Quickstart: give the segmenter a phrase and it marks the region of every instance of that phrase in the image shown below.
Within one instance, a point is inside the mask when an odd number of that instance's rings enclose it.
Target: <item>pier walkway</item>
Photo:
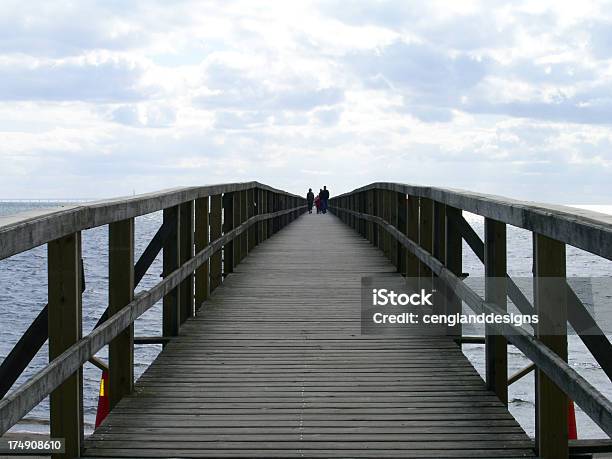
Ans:
[[[400,276],[383,254],[332,215],[305,214],[249,253],[194,317],[182,325],[180,335],[172,341],[137,382],[134,393],[124,398],[85,445],[87,457],[202,457],[206,456],[315,457],[514,457],[532,455],[532,443],[497,397],[490,391],[454,342],[444,337],[409,339],[360,336],[360,277],[370,275]]]
[[[612,402],[568,363],[568,325],[574,330],[606,376],[612,381],[612,343],[566,278],[567,247],[573,247],[612,261],[612,217],[594,212],[451,189],[384,182],[373,183],[331,198],[329,215],[307,214],[305,198],[255,181],[176,188],[142,195],[33,211],[0,218],[0,261],[46,244],[47,248],[47,303],[0,364],[0,437],[9,431],[44,399],[49,398],[50,437],[65,439],[64,451],[48,451],[54,459],[81,457],[404,457],[539,457],[550,459],[612,451]],[[361,278],[374,275],[396,280],[415,277],[421,287],[436,283],[434,312],[452,316],[466,310],[497,318],[485,326],[481,336],[466,336],[460,326],[446,328],[439,336],[386,336],[361,334]],[[108,304],[93,330],[84,336],[82,318],[93,313],[82,306],[86,283],[82,242],[91,228],[108,228]],[[83,366],[92,364],[102,372],[110,413],[90,437],[86,438],[83,420]],[[508,225],[532,233],[533,286],[525,293],[508,274]],[[529,438],[507,410],[509,385],[535,372],[534,438]],[[574,403],[607,435],[607,439],[574,439],[570,433]],[[484,265],[484,296],[464,281],[463,256],[468,247]],[[159,227],[136,260],[135,228],[141,216],[163,213]],[[134,377],[134,345],[164,344],[161,354],[137,381]],[[134,322],[161,301],[160,336],[134,336]],[[485,375],[482,379],[461,351],[462,343],[483,344]],[[17,380],[42,349],[48,349],[49,363],[22,384]],[[508,375],[508,345],[517,348],[532,363]],[[533,329],[510,323],[510,305],[524,315],[540,317]],[[481,216],[484,229],[482,239],[462,212]],[[139,285],[145,274],[162,275],[156,285],[143,290]],[[88,263],[101,263],[99,256],[84,259]],[[98,357],[108,345],[108,361]],[[162,272],[154,272],[160,256]]]

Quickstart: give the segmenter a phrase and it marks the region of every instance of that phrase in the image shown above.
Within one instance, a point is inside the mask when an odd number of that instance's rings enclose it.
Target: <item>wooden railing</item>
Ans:
[[[384,252],[403,275],[424,278],[436,276],[455,294],[445,305],[447,313],[461,312],[462,301],[475,312],[506,314],[508,297],[522,313],[553,317],[564,326],[551,333],[544,320],[537,326],[535,336],[510,324],[496,324],[485,327],[485,350],[486,384],[507,405],[508,384],[536,368],[536,448],[539,455],[545,458],[568,457],[568,399],[574,400],[608,436],[612,436],[612,403],[567,364],[567,321],[571,324],[608,377],[612,379],[612,345],[570,287],[560,296],[544,294],[545,284],[542,278],[566,278],[565,246],[572,245],[612,261],[612,217],[592,212],[558,206],[543,205],[462,191],[391,183],[375,183],[330,199],[330,210]],[[533,233],[533,269],[535,292],[535,307],[507,275],[506,242],[506,224],[526,229]],[[466,241],[485,266],[485,298],[481,298],[462,279],[462,240]],[[533,362],[533,366],[507,378],[507,345],[509,341]],[[483,242],[462,215],[462,210],[485,217],[485,238]],[[500,296],[499,281],[493,290],[486,286],[498,278],[506,279]],[[461,331],[450,330],[459,344],[462,340]],[[479,341],[470,337],[469,342]]]
[[[304,198],[254,182],[171,189],[161,192],[66,207],[60,210],[31,212],[26,216],[0,218],[0,260],[44,244],[48,244],[48,303],[0,366],[0,416],[0,436],[50,394],[50,433],[52,438],[65,438],[66,452],[60,457],[79,457],[83,439],[82,366],[89,361],[101,368],[107,367],[94,356],[104,346],[109,344],[109,394],[111,409],[133,388],[134,378],[133,361],[134,343],[166,343],[179,334],[182,323],[193,316],[210,295],[252,249],[298,217],[306,208]],[[109,226],[109,305],[92,332],[82,337],[82,296],[84,281],[81,254],[81,231],[104,225]],[[134,217],[163,210],[163,223],[138,261],[134,263]],[[162,336],[134,338],[134,321],[157,302],[163,299]],[[49,342],[49,364],[16,390],[4,397],[48,338]],[[163,280],[150,289],[134,295],[134,288],[163,249]]]

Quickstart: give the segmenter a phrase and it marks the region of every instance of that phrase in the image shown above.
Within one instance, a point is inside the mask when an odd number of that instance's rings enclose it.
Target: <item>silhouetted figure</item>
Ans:
[[[314,201],[314,195],[311,188],[309,188],[309,190],[307,194],[307,201],[309,214],[311,214]]]
[[[324,214],[326,213],[328,206],[328,202],[330,194],[329,193],[329,189],[328,191],[325,185],[323,189],[320,193],[321,205],[321,209]]]
[[[319,194],[315,197],[314,201],[316,208],[316,213],[319,214],[321,209],[321,205],[320,194]]]

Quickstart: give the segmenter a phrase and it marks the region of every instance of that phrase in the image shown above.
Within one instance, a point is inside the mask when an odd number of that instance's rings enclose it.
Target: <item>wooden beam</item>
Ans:
[[[258,208],[258,189],[254,188],[248,190],[248,218],[250,218],[257,214]],[[254,249],[258,242],[258,225],[254,226],[249,229],[249,251]]]
[[[538,340],[562,359],[567,362],[567,315],[566,290],[562,288],[560,280],[566,277],[566,253],[565,244],[534,232],[534,290],[535,306],[539,319],[536,331]],[[536,442],[539,454],[543,459],[568,457],[568,396],[539,368],[536,374]]]
[[[48,243],[48,311],[49,361],[51,362],[82,338],[82,305],[81,282],[81,236],[79,232],[61,238]],[[82,369],[77,369],[54,390],[50,393],[50,438],[65,438],[65,453],[52,455],[54,459],[80,457],[83,437],[82,374]]]
[[[401,193],[395,193],[396,198],[397,216],[397,229],[405,233],[407,228],[407,209],[406,196]],[[406,251],[402,244],[396,243],[397,263],[397,269],[402,275],[406,275]]]
[[[88,335],[71,346],[37,373],[25,384],[0,401],[0,434],[1,436],[50,393],[55,390],[86,362],[128,326],[163,298],[178,287],[185,278],[193,272],[206,260],[231,240],[261,220],[276,218],[293,210],[287,210],[254,217],[248,222],[213,241],[203,250],[197,254],[183,266],[164,276],[163,280],[150,289],[136,294],[133,301],[119,312],[115,314]]]
[[[568,285],[568,320],[610,380],[612,380],[612,361],[609,357],[612,353],[612,345],[608,339],[574,291]],[[456,226],[464,239],[478,258],[484,263],[484,243],[465,219],[461,216],[453,219],[452,224]],[[508,275],[507,280],[508,296],[520,312],[526,315],[533,314],[534,307]]]
[[[398,226],[398,206],[397,193],[392,191],[387,191],[387,197],[389,212],[388,211],[389,219],[389,223],[393,226],[397,228]],[[389,234],[389,258],[395,267],[397,271],[399,271],[398,256],[398,245],[396,240]]]
[[[162,260],[163,264],[162,277],[166,278],[179,267],[179,248],[180,234],[179,205],[163,210],[163,223],[173,227],[172,236],[166,240],[163,249],[163,255]],[[179,299],[181,286],[177,286],[176,288],[166,294],[163,298],[162,327],[162,336],[178,336],[180,327],[179,320]]]
[[[420,198],[419,221],[419,245],[428,252],[433,255],[434,252],[433,247],[433,220],[434,216],[433,201],[427,198]],[[423,263],[419,263],[419,275],[421,288],[432,289],[432,272],[428,266]]]
[[[242,192],[234,192],[233,195],[233,227],[237,227],[241,224],[242,220]],[[234,240],[233,262],[233,266],[234,270],[239,264],[242,259],[242,237],[240,236]]]
[[[180,205],[180,217],[179,262],[179,267],[193,257],[194,253],[194,201],[189,201]],[[180,289],[179,302],[179,310],[180,314],[179,323],[181,325],[189,318],[194,316],[194,276],[193,273],[184,279]]]
[[[491,218],[507,224],[532,231],[612,260],[612,216],[591,211],[564,206],[522,201],[501,196],[490,195],[460,190],[396,183],[376,182],[338,196],[339,197],[356,192],[371,189],[392,190],[419,197],[427,198],[485,217]]]
[[[195,253],[199,252],[207,246],[209,242],[209,197],[200,198],[195,201]],[[196,312],[209,297],[209,261],[207,260],[195,271],[195,306]]]
[[[506,224],[487,218],[485,222],[485,252],[484,256],[485,272],[485,301],[494,304],[502,310],[507,311],[507,298],[506,275],[507,269]],[[496,333],[492,327],[485,325],[485,353],[486,381],[488,389],[493,391],[506,406],[508,402],[507,378],[507,342],[504,337]]]
[[[543,344],[522,328],[507,324],[495,324],[498,332],[506,336],[509,342],[514,345],[560,388],[571,397],[594,422],[608,435],[612,437],[612,402],[590,384],[553,351]],[[477,314],[484,313],[505,314],[496,305],[487,303],[459,277],[454,274],[434,257],[416,243],[378,217],[369,215],[360,215],[364,218],[386,228],[396,239],[417,256],[420,261],[424,263],[444,282]]]
[[[406,201],[407,211],[407,226],[405,230],[406,236],[415,243],[419,244],[419,197],[408,196]],[[420,264],[419,260],[412,251],[408,250],[406,253],[406,277],[417,279],[419,276],[419,268]]]
[[[433,201],[433,217],[432,230],[433,236],[432,249],[432,253],[440,262],[445,263],[446,257],[446,206],[442,203]],[[445,314],[447,307],[446,303],[447,297],[447,292],[443,285],[438,285],[433,283],[434,297],[434,306],[433,308],[434,314]],[[449,332],[449,327],[446,327],[446,332]],[[434,280],[437,277],[433,275]]]
[[[462,238],[460,233],[452,223],[452,219],[461,217],[461,210],[448,206],[444,206],[446,207],[444,228],[445,226],[445,242],[446,246],[444,251],[445,257],[444,263],[447,269],[457,276],[461,276],[463,267],[462,260]],[[446,287],[446,313],[450,315],[456,314],[462,312],[462,303],[461,299],[457,297],[451,289]],[[462,337],[462,324],[457,324],[453,327],[447,327],[447,334],[456,338]]]
[[[235,213],[234,204],[236,199],[233,193],[227,193],[223,195],[223,233],[225,234],[230,232],[235,226]],[[235,252],[237,249],[237,244],[233,241],[228,241],[223,248],[223,273],[231,273],[234,271],[235,261]]]
[[[248,190],[244,190],[240,192],[240,201],[241,205],[240,210],[240,225],[249,219],[248,211],[249,213],[248,196],[249,198]],[[240,240],[241,247],[240,254],[240,262],[248,255],[249,247],[249,230],[241,235]]]
[[[151,213],[179,205],[185,202],[212,195],[246,190],[257,186],[276,193],[288,196],[296,196],[258,182],[244,182],[213,185],[197,187],[182,187],[123,198],[118,198],[50,209],[32,211],[13,216],[0,216],[0,260],[67,235],[86,229],[106,225],[110,223]]]
[[[119,222],[111,223],[109,227],[109,316],[117,313],[133,300],[134,288],[134,219],[130,218]],[[109,400],[111,411],[122,398],[132,392],[134,377],[133,369],[134,361],[134,327],[132,323],[109,343]]]
[[[213,241],[221,237],[223,229],[222,226],[222,215],[223,211],[222,204],[222,196],[218,194],[210,197],[210,240]],[[210,292],[214,291],[222,282],[222,251],[219,250],[210,257]]]

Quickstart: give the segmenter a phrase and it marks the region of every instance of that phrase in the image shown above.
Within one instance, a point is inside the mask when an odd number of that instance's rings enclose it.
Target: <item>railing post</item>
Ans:
[[[248,190],[242,190],[240,193],[240,225],[246,222],[248,218]],[[241,262],[248,254],[248,250],[249,238],[248,231],[244,231],[240,236],[240,245],[241,245],[239,262]]]
[[[240,226],[242,221],[242,206],[243,196],[241,191],[237,191],[233,193],[233,228],[236,228]],[[239,264],[242,258],[242,246],[243,248],[242,239],[242,235],[238,235],[240,236],[235,237],[233,246],[234,250],[233,265],[234,270]]]
[[[400,232],[406,234],[407,224],[407,214],[406,195],[401,192],[397,192],[396,195],[397,221],[397,227]],[[397,242],[397,269],[402,275],[406,275],[406,248],[401,244]]]
[[[180,241],[179,267],[181,266],[193,257],[194,245],[194,201],[189,201],[180,205]],[[181,282],[181,286],[179,298],[180,305],[179,307],[180,315],[179,324],[182,325],[186,320],[194,315],[194,276],[192,272],[190,275]]]
[[[166,241],[163,248],[163,267],[162,276],[166,277],[179,267],[180,263],[179,254],[180,229],[179,206],[175,206],[163,210],[163,222],[172,226],[173,230],[172,235]],[[166,337],[178,336],[179,332],[179,300],[182,283],[163,298],[162,334]]]
[[[367,214],[367,195],[366,191],[364,191],[360,193],[360,212],[365,214],[366,212]],[[361,229],[361,233],[363,237],[367,239],[367,227],[366,222],[368,222],[364,219],[360,220]]]
[[[445,204],[433,200],[433,254],[440,262],[444,263],[446,259],[446,208]],[[434,294],[434,309],[436,313],[443,314],[446,310],[446,300],[447,298],[445,290],[442,285],[438,286],[437,285],[433,288],[437,291]]]
[[[489,218],[485,218],[485,251],[484,256],[485,278],[485,301],[495,304],[503,310],[507,310],[507,291],[506,282],[507,262],[506,239],[506,224]],[[508,404],[507,373],[507,342],[504,336],[492,333],[491,327],[485,324],[485,352],[486,380],[487,388],[493,391],[504,404]]]
[[[393,227],[398,228],[398,206],[397,193],[390,190],[386,193],[388,194],[389,212],[389,222]],[[399,271],[399,266],[398,249],[399,245],[396,239],[389,233],[389,239],[390,243],[389,250],[389,257],[392,263],[396,268],[397,271]]]
[[[209,196],[195,200],[195,254],[204,249],[209,243]],[[207,260],[195,270],[195,307],[197,311],[208,298],[209,296],[209,260]]]
[[[49,361],[53,360],[82,337],[81,255],[81,233],[77,232],[48,243],[48,323],[49,345]],[[50,434],[52,438],[65,438],[65,454],[53,454],[53,459],[80,457],[83,438],[82,373],[82,368],[72,375],[50,394]]]
[[[256,205],[257,195],[257,188],[250,188],[248,191],[248,198],[247,202],[248,206],[247,219],[254,217],[259,207]],[[248,231],[248,253],[256,246],[257,242],[258,235],[258,231],[257,225],[252,225]]]
[[[134,218],[109,224],[109,317],[116,313],[132,301],[134,290]],[[111,411],[121,399],[132,392],[134,377],[133,371],[134,355],[134,325],[132,324],[109,343],[109,402]]]
[[[390,219],[389,192],[386,190],[382,190],[381,195],[382,207],[382,218],[386,223],[390,223]],[[390,260],[390,237],[389,232],[383,229],[383,242],[382,246],[384,255]]]
[[[535,308],[539,320],[536,331],[538,340],[560,356],[563,360],[567,361],[567,315],[566,290],[559,280],[566,277],[566,249],[563,243],[533,232],[534,244],[534,290]],[[567,458],[569,454],[568,445],[568,397],[540,370],[536,370],[536,445],[539,456],[545,459],[552,458]]]
[[[262,196],[262,192],[260,188],[256,187],[254,190],[254,215],[256,216],[264,213],[262,207],[263,203]],[[263,222],[259,221],[256,225],[255,230],[255,245],[261,244],[262,240],[263,226]]]
[[[433,247],[433,203],[432,199],[420,197],[419,224],[419,245],[433,255],[434,252]],[[419,276],[421,281],[425,281],[427,278],[431,278],[432,273],[428,266],[423,263],[419,263]],[[424,288],[429,288],[429,284],[425,283],[426,287]]]
[[[274,207],[274,200],[273,194],[270,190],[266,190],[266,208],[268,213],[273,213],[275,208]],[[270,238],[274,232],[275,222],[276,218],[266,219],[266,224],[267,234],[266,238]]]
[[[374,190],[370,189],[366,193],[366,212],[370,215],[374,215]],[[370,243],[374,244],[374,223],[367,221],[366,224],[366,231],[367,237]]]
[[[222,194],[212,195],[210,199],[210,238],[211,242],[221,237],[222,235]],[[210,292],[214,291],[222,282],[222,249],[218,249],[210,258]]]
[[[373,207],[373,215],[379,217],[381,212],[380,209],[380,189],[373,189],[372,201]],[[381,246],[381,230],[378,224],[373,222],[372,224],[373,232],[373,245],[378,248],[382,247]]]
[[[264,214],[269,213],[268,200],[268,193],[266,190],[262,190],[261,205],[262,203],[262,211]],[[262,241],[265,241],[268,237],[268,224],[269,220],[265,219],[262,223],[263,223],[262,232]]]
[[[223,230],[224,234],[230,232],[235,226],[235,213],[234,204],[236,199],[234,196],[235,193],[230,192],[223,195]],[[234,272],[235,258],[235,252],[237,248],[236,239],[227,242],[223,248],[223,268],[224,274],[228,274]]]
[[[408,196],[406,201],[407,211],[407,222],[406,233],[407,237],[417,244],[419,243],[419,198],[415,196]],[[419,273],[420,260],[411,251],[407,250],[406,253],[406,277],[418,279]]]
[[[463,268],[462,263],[462,237],[453,220],[457,220],[462,217],[462,210],[453,207],[446,206],[446,218],[445,227],[446,235],[445,240],[446,244],[445,255],[445,267],[457,276],[461,276]],[[446,291],[446,314],[453,315],[462,312],[462,302],[456,295],[448,285]],[[447,327],[447,335],[459,338],[462,334],[462,325],[459,323],[452,327]]]

